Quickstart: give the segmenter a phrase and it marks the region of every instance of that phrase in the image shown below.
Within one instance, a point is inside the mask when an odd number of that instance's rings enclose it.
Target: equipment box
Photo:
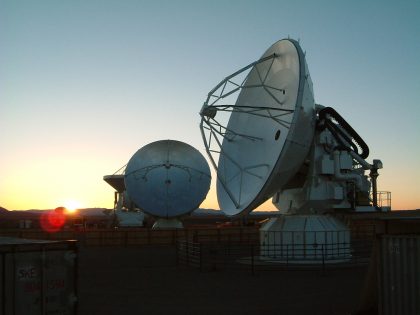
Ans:
[[[45,315],[49,314],[66,315],[73,315],[77,313],[77,241],[45,241],[0,237],[0,315]]]

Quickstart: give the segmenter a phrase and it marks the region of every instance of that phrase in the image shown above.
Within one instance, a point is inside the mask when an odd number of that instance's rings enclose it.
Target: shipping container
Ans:
[[[420,235],[385,235],[380,238],[379,254],[378,279],[379,314],[384,315],[420,315]]]
[[[73,241],[47,241],[0,237],[0,315],[44,315],[48,314],[73,315],[77,313],[77,243]]]

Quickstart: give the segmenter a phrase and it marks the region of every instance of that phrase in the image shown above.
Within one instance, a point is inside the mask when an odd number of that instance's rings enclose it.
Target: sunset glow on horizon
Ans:
[[[79,201],[73,200],[66,200],[63,204],[65,209],[66,209],[68,213],[73,213],[77,211],[77,210],[82,208],[81,203]]]
[[[371,153],[367,160],[381,159],[385,167],[379,171],[378,190],[392,192],[392,209],[420,209],[420,123],[419,60],[420,2],[363,1],[346,3],[332,2],[319,3],[243,2],[198,2],[91,1],[63,1],[19,2],[6,0],[0,3],[0,196],[0,206],[9,210],[52,209],[62,206],[71,211],[82,208],[114,208],[114,189],[103,180],[103,176],[112,174],[125,164],[138,149],[153,141],[167,139],[183,141],[197,148],[209,162],[199,130],[199,111],[209,91],[226,76],[258,59],[267,48],[277,40],[289,37],[299,39],[306,56],[313,83],[316,103],[334,107],[368,144]],[[212,169],[212,186],[201,207],[219,209],[216,194],[216,175]],[[275,210],[269,199],[258,210]]]

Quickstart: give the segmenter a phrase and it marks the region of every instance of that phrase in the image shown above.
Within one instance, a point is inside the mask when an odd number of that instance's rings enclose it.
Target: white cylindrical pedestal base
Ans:
[[[346,225],[336,218],[326,215],[285,215],[281,217],[271,219],[260,228],[260,254],[262,259],[291,263],[307,263],[311,264],[344,262],[350,260],[351,256],[350,239],[350,231]]]

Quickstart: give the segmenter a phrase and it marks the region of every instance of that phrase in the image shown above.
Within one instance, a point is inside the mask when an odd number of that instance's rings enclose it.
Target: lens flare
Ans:
[[[42,229],[47,232],[52,233],[58,232],[64,225],[66,221],[65,213],[64,213],[66,209],[63,207],[59,207],[54,210],[50,211],[48,211],[42,214],[40,220],[40,224]]]

